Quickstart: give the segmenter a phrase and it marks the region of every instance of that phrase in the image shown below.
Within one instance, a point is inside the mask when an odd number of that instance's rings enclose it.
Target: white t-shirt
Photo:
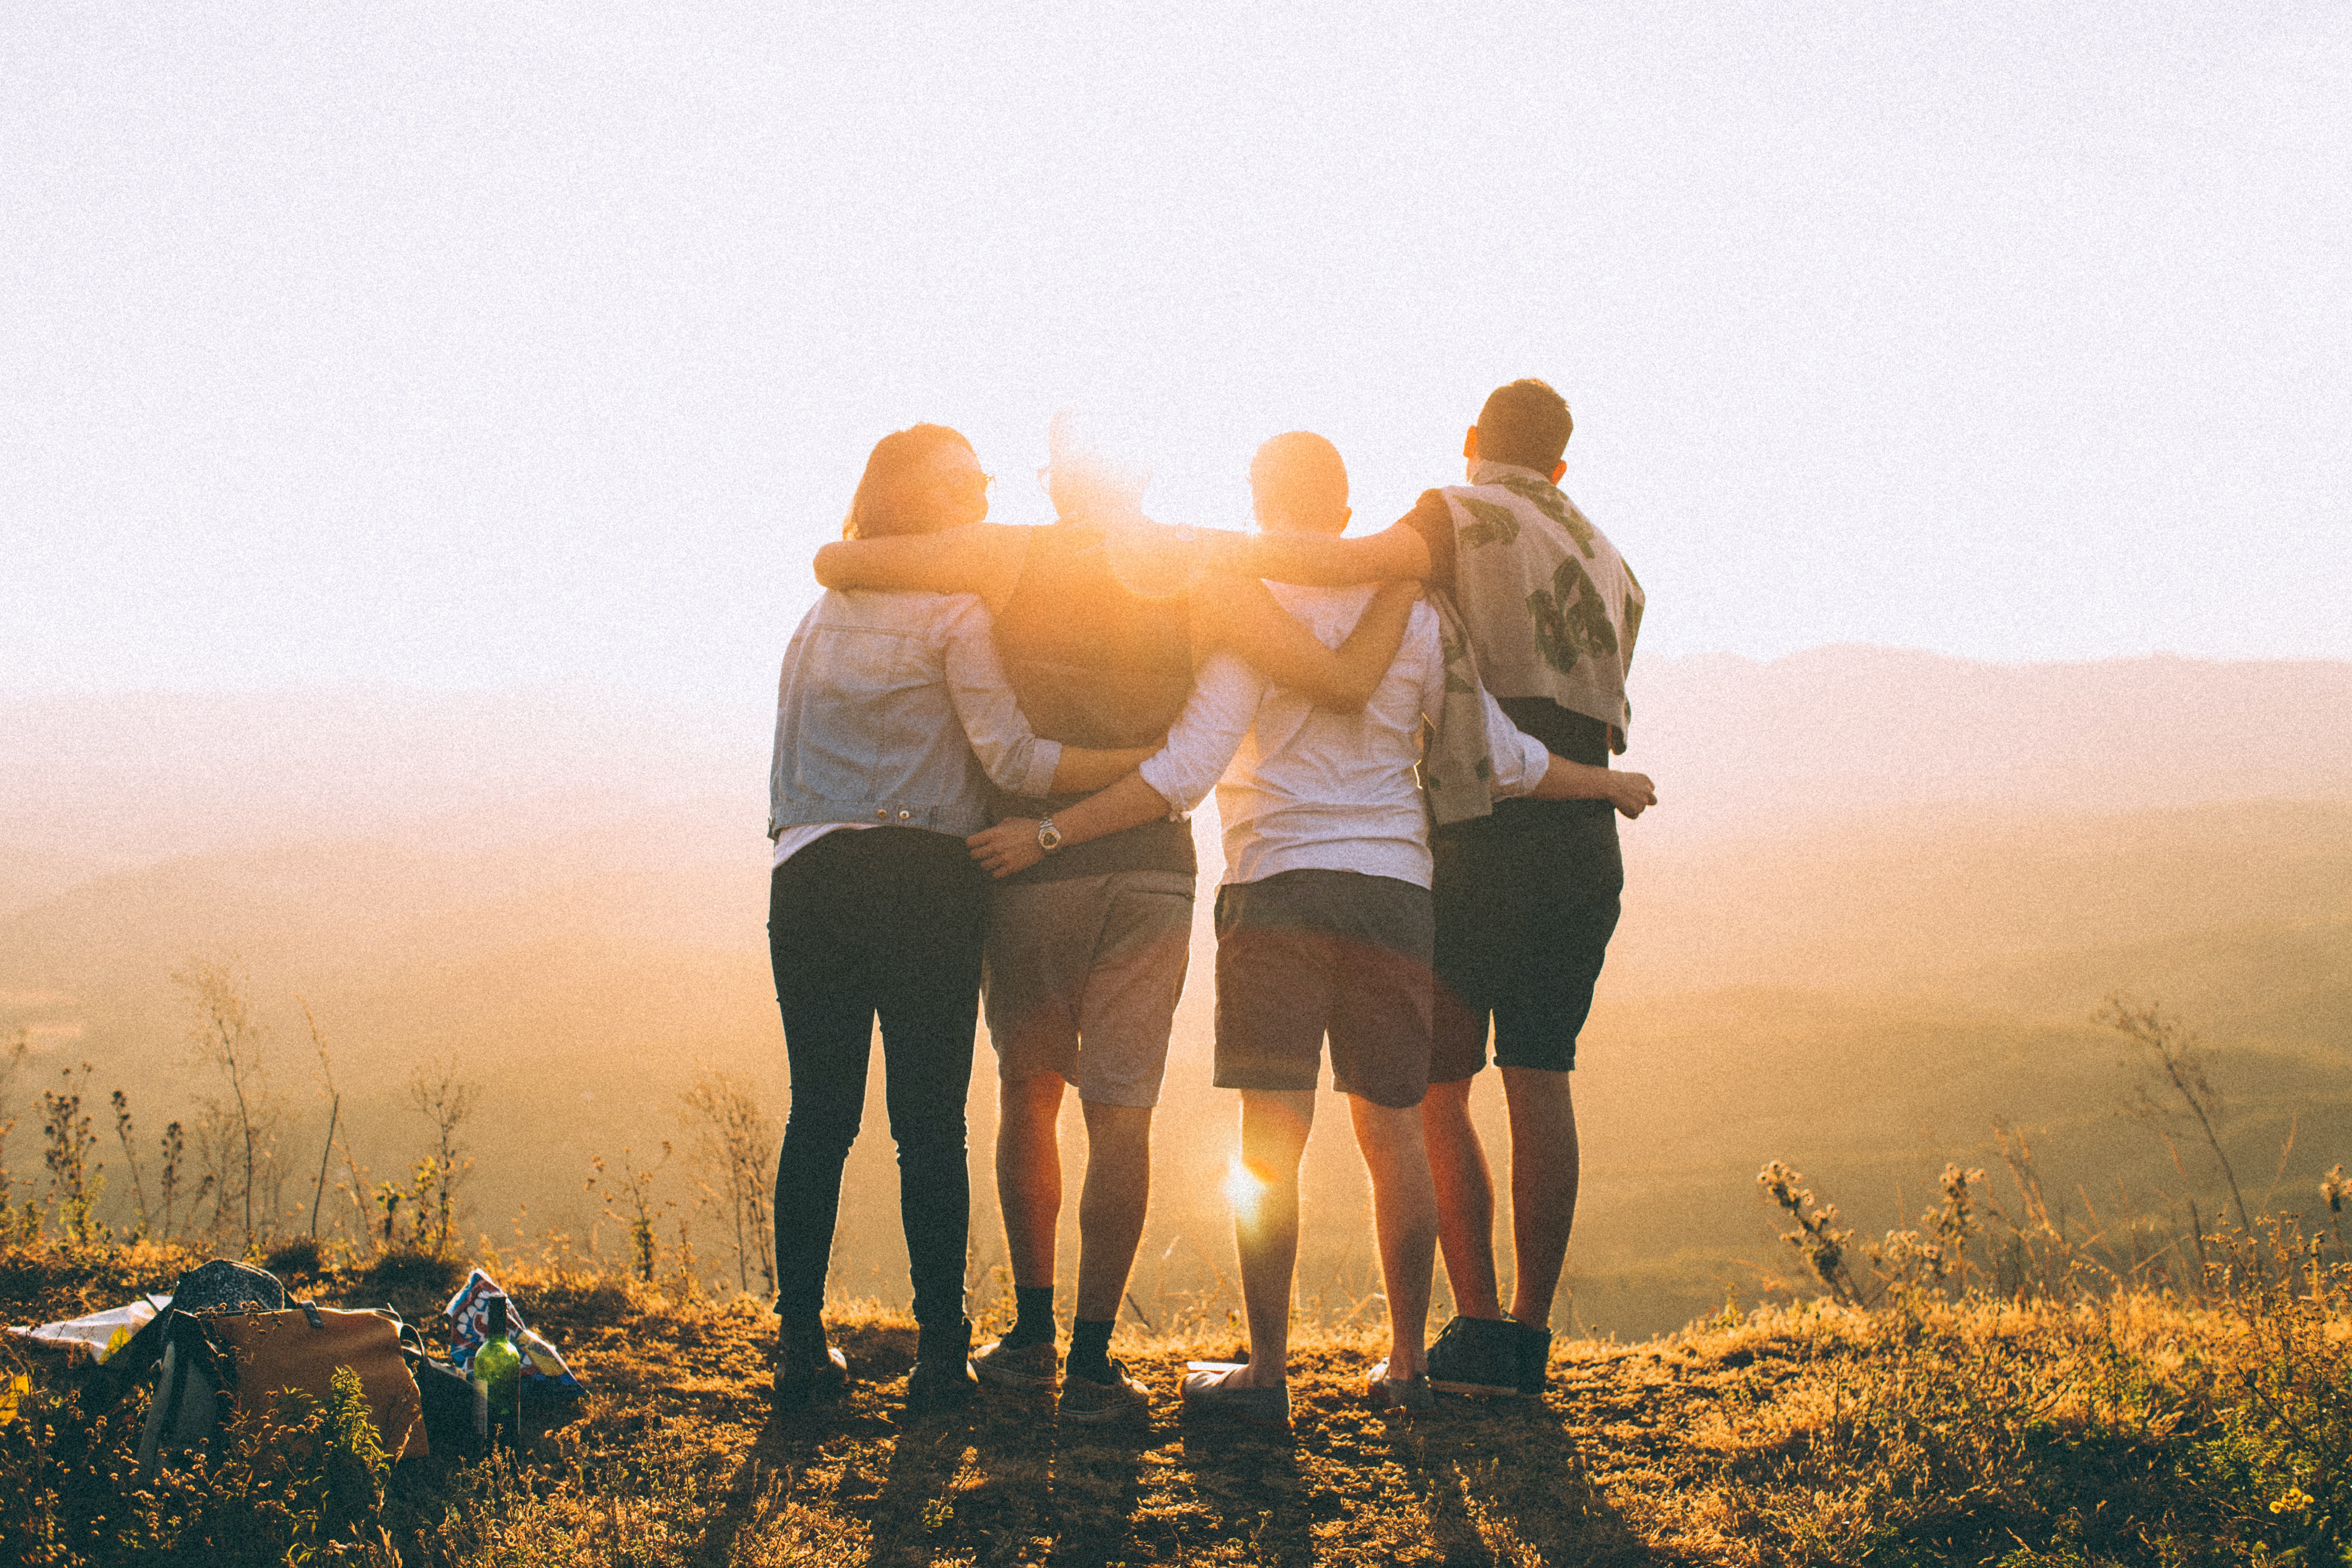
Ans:
[[[1435,612],[1424,603],[1414,606],[1398,656],[1361,712],[1345,715],[1317,708],[1307,698],[1273,684],[1231,655],[1218,654],[1202,665],[1192,700],[1171,730],[1166,747],[1142,765],[1141,775],[1178,812],[1191,810],[1214,785],[1223,826],[1227,883],[1253,882],[1301,868],[1349,870],[1431,886],[1428,816],[1417,777],[1424,714],[1433,721],[1443,703],[1445,672]],[[1328,647],[1342,644],[1376,593],[1374,587],[1319,588],[1268,584],[1278,601]],[[1515,728],[1490,695],[1482,692],[1496,796],[1526,795],[1542,778],[1550,760],[1547,749]]]

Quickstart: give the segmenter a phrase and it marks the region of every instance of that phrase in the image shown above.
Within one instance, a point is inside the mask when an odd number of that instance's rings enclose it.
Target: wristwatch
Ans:
[[[1036,833],[1037,843],[1042,853],[1050,854],[1058,849],[1064,837],[1049,815],[1038,823]]]

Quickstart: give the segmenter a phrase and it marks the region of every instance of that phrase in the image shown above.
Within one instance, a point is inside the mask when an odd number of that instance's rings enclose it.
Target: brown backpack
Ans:
[[[142,1447],[142,1462],[152,1466],[159,1445],[190,1443],[212,1426],[215,1414],[259,1422],[274,1419],[279,1394],[292,1390],[324,1404],[334,1371],[347,1366],[358,1377],[385,1454],[394,1460],[429,1452],[417,1385],[401,1349],[400,1321],[389,1311],[330,1310],[306,1302],[286,1310],[210,1313],[183,1316],[173,1324],[162,1381]],[[224,1412],[214,1402],[214,1390],[228,1403]]]

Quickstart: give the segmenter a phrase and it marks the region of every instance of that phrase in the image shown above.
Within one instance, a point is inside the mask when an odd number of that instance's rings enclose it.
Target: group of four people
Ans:
[[[1540,1391],[1580,1171],[1570,1074],[1623,883],[1614,821],[1654,802],[1648,778],[1608,766],[1630,719],[1623,689],[1643,600],[1617,552],[1558,489],[1570,415],[1553,388],[1528,379],[1496,390],[1465,438],[1466,484],[1429,491],[1396,527],[1349,540],[1346,468],[1327,439],[1298,431],[1266,441],[1251,466],[1255,535],[1163,526],[1141,512],[1148,471],[1066,414],[1055,421],[1045,480],[1057,520],[1038,529],[986,524],[989,479],[960,434],[925,424],[885,437],[871,455],[839,542],[818,552],[819,599],[784,658],[771,783],[771,945],[793,1083],[776,1186],[780,1405],[793,1409],[831,1394],[846,1374],[821,1319],[844,1162],[858,1126],[877,1018],[919,1335],[910,1402],[960,1403],[981,1383],[1057,1394],[1062,1420],[1103,1423],[1146,1412],[1150,1395],[1107,1351],[1149,1207],[1151,1121],[1189,956],[1196,867],[1187,813],[1217,789],[1227,868],[1216,899],[1215,1085],[1242,1091],[1241,1161],[1262,1196],[1236,1223],[1251,1351],[1246,1363],[1186,1378],[1186,1406],[1286,1426],[1285,1372],[1301,1158],[1326,1037],[1370,1180],[1392,1343],[1367,1390],[1383,1406],[1425,1409],[1438,1389],[1498,1394]],[[982,996],[1001,1076],[996,1169],[1018,1310],[1011,1331],[973,1353],[962,1298],[969,1199],[963,1111]],[[1491,1177],[1467,1102],[1491,1036],[1509,1108],[1516,1281],[1507,1314],[1496,1286]],[[1066,1358],[1054,1319],[1062,1099],[1075,1086],[1088,1136],[1075,1313]],[[1442,1247],[1458,1315],[1423,1351],[1434,1254]]]

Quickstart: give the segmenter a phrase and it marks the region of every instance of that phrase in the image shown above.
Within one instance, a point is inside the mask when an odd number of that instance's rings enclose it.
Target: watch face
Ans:
[[[1050,821],[1040,823],[1037,832],[1037,840],[1042,849],[1050,852],[1057,848],[1061,843],[1062,836],[1059,831]]]

